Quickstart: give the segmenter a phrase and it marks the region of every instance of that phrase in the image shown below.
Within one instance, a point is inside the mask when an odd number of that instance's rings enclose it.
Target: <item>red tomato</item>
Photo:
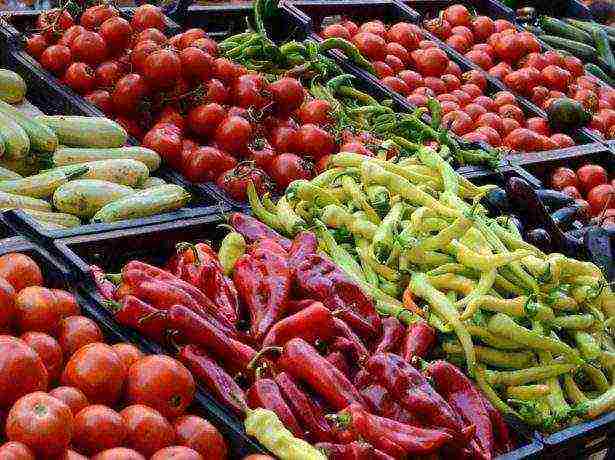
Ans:
[[[492,127],[486,126],[480,126],[474,131],[477,133],[483,135],[487,138],[489,144],[494,147],[497,147],[501,145],[501,137],[498,131]]]
[[[502,19],[498,19],[494,21],[494,28],[497,33],[510,29],[514,29],[514,25],[510,22],[506,20]]]
[[[166,26],[163,12],[159,7],[148,4],[139,6],[135,11],[131,23],[132,26],[135,31],[139,32],[149,28],[155,28],[164,32]]]
[[[569,168],[563,167],[559,167],[552,173],[550,181],[552,187],[556,190],[563,190],[564,187],[573,186],[578,188],[579,184],[578,178],[575,172]]]
[[[55,388],[49,392],[49,395],[61,401],[68,406],[74,417],[82,409],[88,406],[89,403],[85,395],[78,389],[74,387],[62,386]]]
[[[441,77],[441,81],[445,84],[446,88],[446,91],[452,91],[460,88],[461,84],[461,82],[459,78],[454,75],[448,74],[446,74]]]
[[[347,29],[340,24],[333,24],[328,26],[322,31],[321,35],[325,38],[342,38],[349,41],[351,40],[351,36]]]
[[[492,77],[499,80],[504,80],[507,75],[512,72],[512,67],[506,62],[503,61],[491,68],[488,73]]]
[[[384,62],[380,61],[375,61],[373,64],[376,75],[381,79],[385,78],[386,77],[390,77],[395,75],[395,72],[393,71],[389,65]]]
[[[523,48],[524,52],[523,54],[530,53],[538,53],[542,50],[540,44],[537,39],[532,33],[528,32],[521,32],[517,34],[520,40],[520,43]]]
[[[513,91],[524,95],[528,93],[531,87],[528,76],[520,70],[509,73],[504,79],[505,85]]]
[[[558,149],[566,148],[574,146],[575,144],[574,140],[569,136],[565,134],[557,133],[558,134],[553,134],[550,138],[556,145]]]
[[[609,184],[605,184],[603,183],[592,188],[587,195],[587,200],[589,204],[592,216],[599,216],[605,209],[612,208],[615,204],[615,188]]]
[[[289,113],[299,108],[303,102],[305,96],[304,89],[300,82],[294,78],[284,77],[268,85],[268,91],[271,95],[271,99],[276,105],[279,112],[284,113]]]
[[[126,428],[126,437],[124,441],[124,445],[131,448],[147,457],[149,457],[159,450],[172,445],[175,439],[175,435],[172,425],[157,411],[144,405],[136,404],[127,407],[120,412]]]
[[[466,36],[462,35],[452,35],[446,40],[446,44],[452,48],[459,53],[464,54],[471,48],[472,44],[467,38]]]
[[[44,283],[41,271],[36,262],[27,255],[19,253],[10,253],[0,256],[0,277],[3,278],[11,284],[17,293],[24,288],[31,286],[38,286]]]
[[[302,179],[307,180],[311,179],[314,174],[314,167],[312,163],[307,161],[296,155],[289,153],[284,153],[275,157],[272,161],[270,167],[271,176],[278,186],[278,190],[285,190],[291,182]]]
[[[405,96],[410,95],[410,90],[402,79],[397,77],[386,77],[381,80],[382,85],[386,86],[388,88],[393,91],[401,94]]]
[[[473,19],[471,26],[477,41],[483,42],[491,35],[495,32],[495,27],[494,23],[492,19],[486,16],[478,16]]]
[[[111,88],[115,86],[115,85],[124,74],[119,64],[115,61],[108,61],[100,64],[96,69],[95,73],[96,81],[96,85],[99,87],[107,87]]]
[[[47,48],[49,45],[44,36],[40,34],[33,34],[26,39],[26,50],[30,55],[39,60],[42,54]]]
[[[210,102],[214,102],[220,104],[225,104],[229,101],[230,97],[228,89],[224,85],[220,80],[216,79],[212,79],[206,84],[207,93],[206,91],[205,101]]]
[[[130,369],[130,366],[145,356],[137,347],[131,344],[127,343],[118,343],[111,346],[120,359],[126,370]]]
[[[180,50],[182,50],[188,47],[194,46],[194,42],[200,39],[207,38],[207,34],[203,29],[199,28],[193,28],[187,30],[181,34],[178,45]]]
[[[67,360],[78,350],[84,346],[91,343],[101,342],[103,338],[102,332],[95,322],[83,316],[71,316],[61,320],[59,325],[58,342]]]
[[[458,64],[452,61],[449,61],[447,66],[444,72],[446,74],[450,74],[454,75],[458,77],[461,77],[462,73],[461,69]]]
[[[324,126],[329,124],[332,122],[331,113],[331,105],[327,100],[321,99],[313,99],[304,103],[298,110],[297,115],[302,124],[313,124],[319,126]]]
[[[602,166],[594,164],[586,164],[577,170],[577,175],[579,182],[579,188],[583,193],[587,193],[596,186],[607,183],[607,175],[606,171]]]
[[[512,132],[513,131],[521,127],[521,125],[517,120],[510,118],[502,118],[502,127],[503,125],[502,132],[501,131],[502,136],[506,136]]]
[[[110,449],[103,451],[92,457],[92,460],[146,460],[144,456],[134,450],[122,447],[118,447],[116,448]],[[178,457],[174,457],[173,460],[184,460]]]
[[[481,133],[476,131],[472,131],[462,136],[462,139],[467,142],[472,143],[479,143],[479,142],[487,144],[489,140],[486,134]]]
[[[361,141],[357,140],[352,140],[345,143],[340,147],[340,152],[346,152],[355,153],[367,156],[372,156],[373,154]]]
[[[527,119],[526,123],[526,127],[531,130],[537,133],[547,136],[551,136],[549,124],[547,120],[543,118],[539,117],[535,117]]]
[[[522,128],[517,128],[507,135],[503,142],[504,145],[513,150],[521,152],[528,152],[540,150],[542,149],[542,142],[538,134],[528,129]]]
[[[95,65],[105,60],[108,53],[107,46],[104,39],[98,33],[90,31],[85,31],[78,35],[72,42],[70,48],[73,59],[77,61],[82,61],[89,64]]]
[[[476,124],[478,126],[482,126],[489,127],[494,129],[501,134],[505,134],[503,122],[502,118],[494,113],[486,113],[479,118]]]
[[[99,33],[104,40],[106,44],[110,49],[115,50],[124,49],[129,42],[132,32],[132,28],[129,22],[122,18],[118,17],[111,17],[101,24]],[[165,37],[163,41],[167,41]]]
[[[563,56],[559,53],[556,51],[547,51],[543,53],[543,56],[547,63],[547,65],[554,65],[560,67],[564,67],[564,63]]]
[[[81,62],[75,62],[68,67],[64,75],[64,82],[76,92],[80,94],[88,93],[94,89],[96,84],[96,78],[94,74],[94,70],[88,65]]]
[[[224,150],[233,155],[240,155],[247,147],[252,135],[252,126],[245,118],[238,116],[229,116],[222,121],[215,131],[214,138],[216,143]]]
[[[413,91],[419,87],[424,86],[423,77],[417,72],[410,70],[405,70],[399,73],[399,78],[401,78],[408,87],[409,91]]]
[[[504,118],[510,118],[514,119],[522,125],[523,125],[525,121],[525,117],[523,112],[518,106],[510,104],[500,106],[498,111],[499,115]]]
[[[541,71],[542,79],[545,85],[549,88],[565,92],[570,84],[572,83],[572,76],[570,72],[560,67],[554,65],[550,65],[546,67]]]
[[[72,443],[77,450],[91,456],[99,452],[122,445],[126,436],[126,427],[122,418],[115,410],[103,405],[90,405],[80,411],[74,418],[74,429]]]
[[[40,56],[40,62],[42,67],[57,75],[61,75],[70,64],[72,60],[71,50],[67,46],[59,45],[52,45],[45,49]]]
[[[307,124],[298,129],[295,136],[295,145],[296,151],[311,157],[316,161],[323,156],[334,153],[336,149],[336,145],[335,140],[332,134],[314,125]]]
[[[201,49],[194,47],[187,47],[180,52],[179,57],[181,64],[181,71],[184,77],[189,80],[202,81],[207,81],[211,74],[211,70],[214,65],[214,61],[213,57]]]
[[[45,11],[39,14],[36,21],[36,27],[43,35],[49,43],[53,43],[61,36],[64,31],[74,25],[74,21],[69,11],[65,10],[52,9],[52,10]]]
[[[15,291],[12,285],[5,279],[0,277],[0,304],[3,308],[0,308],[0,334],[7,332],[11,329],[16,317],[16,312],[14,303],[15,297]]]
[[[54,290],[37,286],[31,286],[21,290],[17,295],[15,299],[15,325],[20,332],[37,331],[56,335],[59,321],[67,314],[63,310],[59,299]]]
[[[203,455],[212,460],[223,460],[227,458],[228,452],[227,444],[223,437],[213,425],[203,418],[190,415],[181,417],[174,422],[174,426],[177,444],[191,448]]]
[[[449,62],[448,57],[445,52],[437,48],[430,48],[423,51],[416,62],[417,70],[424,76],[433,76],[435,77],[444,74]]]
[[[0,446],[0,458],[8,460],[35,460],[34,454],[27,445],[18,442],[7,442]]]
[[[447,90],[446,86],[442,80],[438,78],[434,77],[426,77],[424,80],[425,87],[429,88],[437,95],[445,93]]]
[[[523,42],[519,34],[510,34],[508,35],[501,35],[494,45],[494,50],[499,59],[511,63],[517,62],[525,53],[525,50]]]
[[[419,37],[415,34],[411,24],[404,22],[399,22],[390,27],[386,33],[386,38],[388,42],[393,42],[401,44],[406,50],[412,51],[418,47]]]
[[[143,68],[143,74],[151,87],[158,88],[166,88],[172,86],[180,76],[181,72],[181,61],[178,55],[174,51],[164,49],[155,51],[146,58]]]
[[[371,60],[384,60],[386,56],[386,42],[381,36],[368,32],[358,32],[352,39],[353,42],[362,54]]]
[[[413,94],[409,96],[406,99],[409,103],[417,107],[427,107],[427,106],[429,99],[427,96],[420,94]]]
[[[43,392],[39,391],[27,395],[18,400],[11,409],[8,416],[6,426],[6,433],[9,440],[23,443],[29,447],[34,453],[43,458],[61,454],[68,446],[71,441],[73,426],[73,416],[68,406],[59,400]]]
[[[119,124],[126,130],[129,135],[134,137],[139,140],[143,140],[144,132],[138,121],[133,118],[124,117],[120,116],[115,117],[115,121]]]
[[[162,159],[173,167],[179,167],[182,148],[182,141],[181,132],[178,127],[169,123],[161,123],[156,125],[147,133],[143,139],[142,145],[155,151],[162,157]]]
[[[507,105],[516,104],[516,100],[514,95],[511,93],[507,91],[503,91],[496,93],[493,97],[494,103],[495,103],[497,107],[501,107],[505,105]]]
[[[207,137],[212,135],[225,118],[226,114],[226,110],[220,105],[216,103],[207,103],[195,107],[188,112],[187,121],[188,128],[197,135]]]
[[[571,186],[562,187],[561,192],[575,199],[582,199],[582,197],[580,193],[577,188],[577,187],[570,185]]]
[[[452,28],[451,24],[447,21],[443,19],[439,18],[433,18],[435,19],[428,20],[424,22],[424,26],[428,31],[442,40],[448,39],[452,34],[451,30]]]
[[[458,102],[461,107],[464,107],[472,102],[473,99],[469,94],[464,91],[460,89],[461,90],[455,90],[450,93],[451,94],[457,98]]]
[[[476,123],[482,115],[486,114],[487,110],[482,106],[477,104],[472,103],[465,106],[465,107],[463,111]]]
[[[85,10],[81,16],[80,23],[85,29],[92,31],[96,30],[107,20],[112,17],[119,16],[118,10],[111,5],[107,4],[103,4],[90,7]]]
[[[218,187],[224,191],[233,199],[239,201],[245,201],[247,198],[247,188],[250,181],[254,184],[257,194],[261,196],[271,191],[274,187],[271,180],[263,170],[254,167],[248,164],[240,164],[239,166],[228,170],[218,177],[216,183]]]
[[[203,460],[203,457],[197,452],[187,447],[181,446],[172,446],[161,450],[157,452],[152,456],[150,460]]]
[[[493,66],[493,62],[491,56],[485,52],[480,50],[472,50],[465,54],[465,57],[480,67],[485,70],[489,70]]]
[[[537,86],[532,89],[531,96],[532,102],[541,107],[546,101],[549,97],[549,90],[543,86]]]
[[[62,350],[58,342],[54,338],[47,334],[39,332],[28,332],[19,337],[38,354],[42,361],[47,371],[48,377],[50,382],[55,382],[59,377],[61,372],[62,372],[63,360]]]
[[[471,26],[472,22],[472,17],[470,13],[466,7],[460,4],[456,4],[451,6],[444,10],[443,15],[443,19],[449,22],[453,26]]]
[[[470,132],[474,127],[474,123],[470,117],[465,113],[461,111],[454,111],[456,112],[451,112],[442,117],[442,122],[443,126],[445,126],[456,134],[461,136]]]
[[[362,24],[359,28],[358,32],[366,32],[374,34],[380,36],[384,38],[386,35],[386,29],[382,21],[378,20],[369,21]]]
[[[150,93],[150,89],[145,82],[142,76],[137,74],[128,74],[119,80],[112,95],[114,108],[116,113],[126,113],[131,114],[139,111],[144,100]]]
[[[193,182],[203,182],[214,181],[226,170],[233,168],[237,165],[237,160],[229,154],[214,147],[200,147],[193,151],[187,162],[184,163],[184,168],[183,172],[187,179]]]
[[[475,104],[479,105],[483,107],[488,111],[486,112],[493,112],[497,110],[497,107],[494,102],[491,98],[487,96],[482,95],[477,97],[476,97],[473,102]]]

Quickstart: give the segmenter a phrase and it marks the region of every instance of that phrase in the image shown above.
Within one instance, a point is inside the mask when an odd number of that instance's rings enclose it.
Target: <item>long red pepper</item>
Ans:
[[[90,265],[90,272],[95,283],[97,290],[104,299],[109,300],[115,300],[115,292],[116,286],[108,280],[106,279],[104,271],[99,267],[95,265]]]
[[[242,301],[249,309],[251,320],[251,331],[252,337],[256,342],[260,342],[268,331],[284,314],[290,292],[291,284],[290,270],[288,264],[288,259],[281,254],[282,248],[270,240],[259,240],[251,250],[251,254],[245,254],[236,262],[233,275],[233,279]]]
[[[376,448],[396,458],[404,459],[409,455],[425,455],[439,450],[443,445],[452,441],[452,437],[446,432],[407,425],[393,420],[368,413],[360,404],[353,403],[340,413],[340,420],[349,422],[350,430],[360,439],[364,439]]]
[[[298,300],[288,299],[285,310],[288,315],[292,315],[310,306],[317,301],[310,299],[304,299]]]
[[[360,369],[354,377],[353,382],[356,388],[361,389],[365,388],[365,387],[375,383],[368,372],[364,369]]]
[[[168,327],[179,332],[181,342],[197,345],[207,352],[213,355],[224,364],[227,371],[233,374],[245,372],[249,363],[256,356],[256,351],[249,346],[229,336],[207,320],[203,318],[184,306],[176,305],[166,311],[166,315]]]
[[[381,328],[381,321],[370,298],[366,296],[359,286],[355,283],[338,267],[333,262],[318,254],[313,254],[300,263],[295,272],[295,283],[298,291],[301,295],[318,300],[332,310],[339,312],[339,317],[343,319],[360,335],[367,340],[378,336]]]
[[[330,310],[325,307],[322,303],[318,302],[313,304],[309,307],[300,311],[277,322],[269,331],[263,341],[263,347],[279,345],[283,345],[289,340],[296,337],[300,337],[308,342],[313,344],[318,340],[327,341],[335,336],[336,330],[334,318]]]
[[[391,353],[381,353],[371,357],[365,365],[365,369],[375,381],[384,387],[392,394],[396,395],[400,404],[407,409],[418,414],[425,419],[426,424],[445,428],[450,430],[463,440],[469,441],[473,434],[463,431],[464,427],[460,418],[450,406],[431,386],[425,377],[411,365],[400,357]]]
[[[404,327],[398,319],[394,317],[387,317],[382,321],[383,327],[383,332],[380,340],[375,349],[375,353],[393,352],[404,335]]]
[[[350,371],[350,367],[344,353],[340,351],[333,351],[326,356],[326,359],[345,375],[349,379],[351,374]]]
[[[267,378],[260,378],[255,381],[246,394],[249,407],[254,409],[259,407],[267,409],[275,412],[282,423],[288,429],[296,436],[303,438],[304,433],[299,424],[295,415],[284,399],[276,382]]]
[[[283,237],[266,225],[252,217],[242,213],[232,213],[229,217],[229,224],[239,233],[244,236],[249,243],[256,241],[262,238],[269,238],[278,242],[285,250],[289,250],[291,246],[291,241],[288,239]]]
[[[424,424],[420,418],[415,414],[400,406],[395,399],[384,387],[374,384],[361,389],[361,393],[368,404],[370,409],[376,414],[402,423],[417,426],[423,426]]]
[[[282,372],[274,378],[282,394],[296,416],[306,430],[308,438],[314,442],[332,441],[331,428],[320,408],[315,405],[310,398],[298,384],[292,378],[289,374]]]
[[[375,448],[371,445],[365,442],[358,441],[354,441],[348,444],[338,444],[323,442],[315,445],[316,448],[324,452],[328,460],[395,460],[395,458]]]
[[[325,358],[318,354],[317,350],[303,339],[296,338],[287,342],[277,363],[279,367],[298,380],[308,385],[314,392],[318,394],[335,410],[340,410],[355,402],[364,403],[363,398],[347,377]]]
[[[490,418],[494,433],[495,443],[495,449],[498,454],[503,454],[509,452],[514,449],[514,444],[507,424],[501,414],[482,393],[480,395],[484,406]]]
[[[349,325],[343,320],[336,317],[334,321],[339,338],[343,338],[350,342],[355,354],[356,354],[355,359],[361,360],[366,358],[369,354],[367,348],[363,342],[360,337],[357,336]],[[334,344],[331,348],[338,349]]]
[[[163,311],[158,309],[143,301],[131,295],[128,295],[123,297],[119,303],[111,301],[105,302],[105,307],[112,311],[115,319],[118,323],[136,330],[143,335],[158,342],[164,339],[165,333],[167,329],[167,322]]]
[[[295,236],[289,251],[289,266],[293,269],[310,256],[318,252],[318,240],[314,233],[310,232],[302,232]]]
[[[228,373],[223,369],[199,347],[192,345],[188,345],[181,348],[178,355],[181,362],[187,367],[200,383],[204,385],[212,394],[217,399],[239,415],[243,414],[247,405],[245,393]]]
[[[404,337],[403,338],[401,348],[401,356],[407,361],[411,363],[414,357],[425,358],[436,342],[436,333],[435,329],[423,321],[418,321],[409,326]]]

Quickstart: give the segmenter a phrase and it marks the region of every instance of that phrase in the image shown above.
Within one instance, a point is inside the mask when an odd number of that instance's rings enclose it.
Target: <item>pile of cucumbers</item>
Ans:
[[[70,228],[90,222],[108,223],[133,218],[140,218],[175,210],[185,206],[190,200],[190,195],[181,187],[149,175],[160,166],[161,159],[157,153],[144,147],[125,147],[127,133],[118,123],[103,117],[57,116],[42,116],[28,117],[12,105],[23,101],[27,88],[20,76],[12,71],[0,69],[0,210],[21,209],[44,227],[55,229]]]
[[[540,16],[535,24],[540,30],[531,30],[538,33],[538,37],[544,42],[563,53],[572,54],[586,63],[585,68],[587,72],[599,78],[608,84],[615,87],[615,56],[611,47],[615,44],[615,27],[608,26],[593,22],[574,19],[566,19],[562,20],[547,16]]]

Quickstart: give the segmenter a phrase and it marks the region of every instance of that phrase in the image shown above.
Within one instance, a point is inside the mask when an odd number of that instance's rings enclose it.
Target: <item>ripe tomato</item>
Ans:
[[[543,105],[549,97],[549,91],[546,87],[542,86],[537,86],[532,89],[531,98],[532,102],[540,107],[544,106]]]
[[[539,117],[533,117],[526,120],[526,127],[531,130],[539,134],[547,136],[551,136],[550,128],[547,120],[543,118]]]
[[[461,69],[458,64],[450,60],[444,72],[445,73],[454,75],[458,77],[461,77],[462,73]]]
[[[211,74],[211,70],[214,65],[214,59],[207,52],[195,47],[187,47],[182,50],[179,55],[182,73],[188,80],[203,81],[207,81]]]
[[[557,133],[558,134],[553,134],[550,138],[557,146],[558,149],[566,148],[574,146],[575,144],[574,140],[569,136],[565,134]]]
[[[395,75],[395,73],[389,65],[384,62],[380,61],[374,61],[373,64],[374,70],[377,76],[381,79]]]
[[[485,108],[487,112],[493,112],[497,110],[497,107],[494,102],[491,98],[487,96],[482,95],[477,97],[473,100],[473,103],[481,106]]]
[[[430,48],[423,51],[422,52],[416,61],[417,69],[423,76],[432,76],[437,77],[445,73],[449,73],[451,72],[446,72],[449,61],[448,57],[445,52],[438,48]]]
[[[186,121],[179,111],[179,109],[172,105],[167,105],[159,114],[157,119],[156,124],[165,123],[171,124],[178,128],[181,133],[184,133],[186,126]]]
[[[481,94],[486,89],[487,85],[487,80],[483,73],[477,70],[470,70],[461,75],[461,79],[465,85],[470,84],[477,86],[480,90],[480,94],[476,94],[475,97]],[[463,90],[463,87],[460,88]]]
[[[513,91],[521,94],[525,95],[530,91],[531,87],[528,76],[520,70],[509,73],[504,79],[505,85]]]
[[[425,87],[429,88],[437,95],[444,94],[447,90],[445,83],[441,79],[434,77],[426,77],[424,80]]]
[[[331,113],[331,105],[327,100],[319,99],[313,99],[304,103],[298,110],[297,114],[299,121],[303,124],[313,124],[319,126],[325,126],[332,122]]]
[[[300,127],[297,131],[294,137],[296,151],[301,153],[306,156],[311,156],[316,162],[323,156],[334,153],[336,149],[336,144],[333,135],[319,127],[311,124],[307,124]]]
[[[225,58],[218,58],[214,61],[215,65],[213,75],[220,80],[227,84],[232,84],[237,78],[245,73],[240,66]]]
[[[471,25],[472,29],[477,41],[483,42],[491,35],[495,32],[495,27],[494,23],[492,19],[486,16],[478,16],[473,19]]]
[[[30,448],[24,444],[17,442],[7,442],[0,446],[0,458],[7,460],[35,460],[34,454]]]
[[[462,139],[467,142],[472,143],[483,143],[488,144],[489,140],[488,136],[485,134],[476,131],[472,131],[462,136]]]
[[[169,422],[157,411],[144,405],[137,404],[126,407],[119,413],[123,419],[126,430],[125,446],[132,448],[147,457],[149,457],[159,450],[173,444],[175,436],[173,428]]]
[[[194,150],[185,164],[183,172],[187,179],[193,182],[203,182],[214,181],[226,170],[233,168],[237,165],[237,160],[229,154],[214,147],[201,147]]]
[[[292,181],[301,179],[308,180],[314,176],[314,167],[312,163],[292,153],[282,153],[274,158],[271,163],[270,168],[271,176],[276,183],[278,190],[284,191]]]
[[[167,42],[166,36],[159,30],[155,28],[148,28],[138,33],[134,39],[132,43],[137,44],[144,41],[152,41],[162,46]]]
[[[459,136],[463,136],[463,135],[468,133],[474,129],[474,123],[469,115],[461,111],[455,111],[447,114],[442,118],[442,124]]]
[[[187,447],[181,446],[172,446],[161,450],[157,452],[152,456],[150,460],[203,460],[203,457],[197,452]]]
[[[12,285],[5,279],[0,277],[0,305],[3,305],[0,309],[0,334],[10,331],[15,320],[16,313],[14,304],[15,296],[15,291]]]
[[[480,50],[472,50],[465,54],[465,57],[480,67],[485,70],[489,70],[493,66],[493,62],[491,56],[485,52]]]
[[[143,69],[143,74],[151,87],[158,88],[167,88],[173,85],[180,76],[181,72],[181,61],[177,53],[171,50],[163,49],[154,52],[146,58]]]
[[[0,256],[0,276],[10,283],[17,292],[28,286],[37,286],[44,283],[41,271],[36,262],[27,255],[19,253],[10,253]]]
[[[521,32],[516,35],[519,37],[520,43],[524,50],[523,54],[530,53],[540,53],[541,49],[540,44],[537,39],[532,33],[528,32]]]
[[[74,419],[74,428],[72,444],[78,451],[90,456],[102,451],[123,445],[127,432],[126,427],[123,419],[119,413],[108,407],[103,405],[90,405],[78,412]]]
[[[577,188],[577,187],[570,185],[571,186],[562,187],[561,192],[575,199],[582,199],[582,197],[580,193]]]
[[[579,189],[579,183],[578,178],[576,174],[572,169],[564,167],[559,167],[552,173],[550,181],[552,187],[556,190],[563,190],[564,187],[573,186]]]
[[[518,106],[510,104],[506,104],[499,107],[498,111],[499,115],[503,118],[511,118],[516,120],[519,124],[523,125],[525,121],[525,117],[523,112]]]
[[[80,94],[88,93],[94,89],[96,85],[96,78],[94,74],[94,70],[88,65],[81,62],[75,62],[68,67],[64,75],[64,82],[75,91]]]
[[[403,46],[406,50],[411,51],[418,47],[419,37],[415,34],[411,24],[404,22],[399,22],[387,29],[386,38],[388,42],[398,43]]]
[[[214,138],[218,146],[232,155],[241,155],[247,147],[252,135],[252,126],[245,118],[238,116],[228,116],[218,126],[215,131]]]
[[[101,24],[99,32],[108,47],[113,50],[118,50],[123,49],[128,45],[132,32],[132,28],[129,22],[122,18],[118,17],[111,17]]]
[[[342,38],[349,41],[351,40],[351,36],[347,29],[340,24],[333,24],[328,26],[321,32],[321,36],[326,39],[327,38],[332,38],[336,37],[338,38]]]
[[[471,48],[472,44],[467,38],[467,36],[454,34],[449,37],[446,41],[446,44],[452,48],[459,53],[464,54]]]
[[[439,18],[433,18],[435,19],[428,20],[424,22],[424,26],[428,31],[442,40],[448,39],[452,34],[451,30],[452,28],[451,24],[447,21],[443,19]]]
[[[99,88],[104,87],[113,88],[115,85],[124,74],[119,64],[115,61],[108,61],[100,64],[96,69],[95,74],[96,80],[96,84]]]
[[[491,68],[488,72],[490,76],[496,79],[500,80],[504,80],[507,75],[512,72],[512,67],[506,62],[503,61]]]
[[[261,75],[255,74],[246,74],[238,77],[232,87],[231,92],[234,96],[234,103],[239,107],[246,109],[253,108],[260,109],[266,106],[269,102],[266,96],[266,81]]]
[[[73,416],[68,406],[59,400],[43,392],[39,391],[24,396],[15,403],[9,413],[6,425],[6,433],[9,440],[24,443],[36,454],[44,458],[62,453],[68,446],[71,441],[73,426]]]
[[[410,91],[414,91],[418,87],[424,86],[423,77],[417,72],[410,70],[405,70],[400,72],[398,76],[402,79],[407,86]]]
[[[120,116],[115,117],[115,121],[119,124],[126,130],[129,135],[134,137],[138,139],[138,140],[142,140],[144,135],[144,131],[140,125],[138,121],[133,118],[131,118]]]
[[[427,107],[429,99],[427,96],[420,94],[411,94],[413,95],[409,95],[406,99],[408,102],[414,106],[419,107]]]
[[[583,193],[587,193],[596,186],[607,183],[607,175],[606,171],[602,166],[594,164],[586,164],[577,170],[577,175],[579,182],[579,188]]]
[[[450,93],[455,96],[457,99],[460,106],[463,107],[471,103],[473,98],[467,93],[459,88],[459,90],[455,90]]]
[[[130,61],[132,65],[134,72],[142,74],[144,71],[146,61],[149,56],[155,52],[160,50],[160,45],[153,41],[149,40],[144,41],[140,42],[135,46],[130,55]]]
[[[480,126],[474,131],[477,133],[483,135],[487,138],[487,142],[493,147],[497,147],[501,145],[501,137],[498,131],[492,127],[486,126]]]
[[[60,307],[58,300],[54,292],[50,289],[38,286],[31,286],[21,290],[17,295],[15,299],[15,325],[20,332],[36,331],[48,333],[56,336],[58,328],[58,323],[62,318],[64,313]]]
[[[58,340],[65,357],[68,359],[78,350],[82,347],[88,344],[103,341],[103,336],[101,330],[95,322],[83,316],[70,316],[61,320],[59,325]]]
[[[442,82],[444,83],[446,87],[446,91],[452,91],[460,88],[461,84],[461,82],[459,78],[454,75],[450,74],[446,74],[441,77]],[[406,83],[408,84],[407,80]]]
[[[598,107],[598,98],[596,94],[592,91],[587,89],[579,89],[574,93],[573,99],[581,102],[584,107],[589,111],[593,113],[597,111]]]
[[[298,80],[294,78],[284,77],[270,84],[267,89],[271,95],[271,99],[276,105],[278,112],[283,113],[290,113],[299,108],[303,102],[305,95],[304,88]]]
[[[271,147],[267,141],[263,139],[257,139],[249,148],[249,160],[253,161],[256,166],[268,173],[271,162],[276,155],[275,151]]]
[[[477,122],[481,116],[488,112],[487,111],[483,106],[477,104],[471,103],[464,107],[463,111],[475,122]]]
[[[521,125],[517,120],[510,118],[502,118],[502,129],[501,134],[503,137],[506,136],[512,132],[512,131],[521,127]]]
[[[381,80],[381,84],[393,91],[406,96],[410,94],[410,90],[409,89],[403,80],[397,77],[389,76]]]
[[[148,4],[139,6],[135,11],[131,23],[133,29],[137,32],[139,32],[149,28],[155,28],[163,32],[164,32],[166,27],[164,15],[162,11],[159,7]]]
[[[55,388],[49,392],[49,395],[61,401],[69,407],[73,415],[74,416],[85,407],[89,405],[89,403],[85,395],[78,389],[74,387],[65,386],[61,386]]]
[[[169,123],[161,123],[156,125],[147,133],[143,139],[142,145],[155,151],[161,155],[162,159],[170,165],[176,168],[180,166],[180,162],[182,149],[182,141],[181,132],[179,128]]]
[[[65,30],[74,25],[74,21],[69,11],[65,10],[52,9],[52,10],[42,12],[38,16],[36,22],[36,27],[42,34],[49,43],[54,43],[62,34]]]
[[[514,29],[514,25],[510,22],[506,20],[502,19],[498,19],[494,21],[494,26],[496,34],[497,33],[499,33],[505,30],[512,29]]]
[[[192,375],[180,362],[170,357],[162,355],[150,355],[132,365],[128,372],[126,391],[126,398],[129,403],[148,405],[157,410],[165,417],[173,418],[183,414],[186,408],[192,401],[195,391],[195,385]]]
[[[72,42],[70,48],[72,56],[75,61],[82,61],[89,64],[95,65],[105,60],[108,52],[106,42],[98,33],[90,31],[85,31],[78,35]]]
[[[42,34],[33,34],[26,39],[26,51],[32,56],[36,59],[39,60],[42,54],[49,45],[45,38]]]
[[[503,142],[505,146],[515,151],[524,152],[538,151],[542,149],[542,142],[540,136],[535,132],[525,128],[517,128],[510,132],[506,137]]]
[[[228,450],[227,445],[223,437],[213,425],[204,419],[196,416],[189,415],[178,418],[174,423],[177,444],[183,446],[191,448],[203,455],[214,460],[223,460],[227,458]]]
[[[127,343],[118,343],[111,346],[120,359],[126,370],[129,370],[130,366],[145,356],[137,347],[131,344]]]
[[[441,109],[442,115],[458,110],[460,110],[460,107],[458,103],[453,101],[448,100],[444,100],[446,101],[441,102]]]
[[[193,28],[189,29],[182,33],[178,43],[179,49],[182,50],[188,47],[193,46],[193,43],[198,40],[203,38],[207,38],[207,35],[203,29],[199,28]]]
[[[75,38],[87,30],[83,26],[79,25],[73,25],[64,31],[61,38],[58,40],[57,44],[66,46],[70,48]]]
[[[141,454],[131,449],[121,447],[110,449],[103,451],[92,457],[92,460],[147,460]],[[174,460],[182,460],[176,457]]]
[[[548,88],[566,92],[568,87],[572,82],[572,76],[570,72],[558,66],[553,65],[549,65],[541,71],[541,76],[544,83]]]
[[[206,86],[207,91],[205,97],[205,101],[218,103],[219,104],[226,104],[230,98],[229,91],[221,81],[217,79],[211,79]]]
[[[587,194],[587,198],[592,216],[599,216],[605,209],[612,208],[615,206],[615,188],[609,184],[603,183],[592,188]]]
[[[57,380],[62,372],[63,360],[62,350],[58,342],[54,338],[47,334],[39,332],[28,332],[19,337],[38,354],[42,361],[47,371],[49,381],[53,382]]]
[[[226,116],[226,110],[220,105],[216,103],[209,103],[200,105],[192,109],[188,114],[187,120],[188,128],[197,135],[207,137],[212,135]]]
[[[121,395],[123,384],[126,377],[126,372],[119,358],[110,346],[103,343],[91,343],[76,351],[67,363],[62,376],[62,383],[69,386],[73,386],[81,390],[91,403],[97,404],[101,403],[112,405],[116,403]]]
[[[519,34],[510,34],[504,35],[502,34],[493,46],[496,54],[500,59],[509,63],[517,62],[525,53],[525,50],[523,41]]]
[[[40,56],[40,62],[42,67],[57,75],[61,75],[70,64],[72,60],[71,50],[67,46],[59,45],[52,45],[45,49]]]
[[[87,8],[83,13],[80,19],[80,24],[86,29],[92,31],[96,30],[108,19],[112,17],[119,16],[119,11],[109,4],[101,4],[103,5],[98,5]]]
[[[465,6],[458,4],[451,6],[444,10],[443,15],[443,19],[449,22],[453,26],[471,26],[472,20],[471,14]]]
[[[269,192],[275,188],[271,180],[267,174],[261,169],[248,164],[241,164],[238,166],[228,170],[219,176],[215,184],[224,191],[233,199],[239,201],[246,201],[247,197],[247,187],[250,182],[254,183],[257,194],[261,196]]]
[[[370,32],[358,32],[352,39],[352,41],[363,55],[372,60],[378,60],[383,61],[386,56],[386,41],[380,36]]]
[[[278,152],[292,152],[296,151],[296,140],[297,130],[292,127],[286,126],[278,126],[273,128],[268,138],[270,143],[274,149]]]

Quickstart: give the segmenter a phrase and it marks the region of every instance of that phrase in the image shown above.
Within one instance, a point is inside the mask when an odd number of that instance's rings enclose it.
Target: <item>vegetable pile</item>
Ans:
[[[168,460],[172,458],[195,460],[227,458],[227,443],[217,429],[206,420],[187,412],[195,393],[195,384],[192,375],[179,361],[164,355],[145,355],[136,347],[127,343],[106,344],[98,324],[80,313],[80,307],[71,293],[64,290],[44,288],[40,267],[26,254],[12,253],[0,256],[0,294],[2,301],[0,314],[0,379],[0,442],[0,458],[27,460],[51,458],[110,460],[119,458],[134,460]]]

